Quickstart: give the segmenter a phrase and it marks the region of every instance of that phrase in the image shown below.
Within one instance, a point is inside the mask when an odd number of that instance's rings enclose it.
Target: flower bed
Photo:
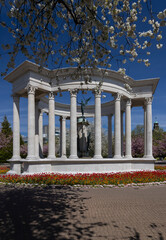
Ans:
[[[36,184],[57,185],[114,185],[125,184],[123,185],[134,183],[142,183],[157,182],[161,182],[166,181],[166,172],[164,171],[140,171],[136,172],[128,172],[120,173],[98,174],[64,174],[43,174],[27,175],[23,176],[15,175],[6,175],[0,176],[0,182],[9,183],[23,183]]]
[[[155,166],[155,170],[166,170],[166,166]]]
[[[0,174],[4,174],[10,170],[10,168],[6,166],[0,166]]]

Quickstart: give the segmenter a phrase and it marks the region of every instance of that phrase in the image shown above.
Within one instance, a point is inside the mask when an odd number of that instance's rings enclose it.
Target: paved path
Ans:
[[[166,239],[166,185],[162,186],[129,187],[125,188],[88,188],[58,187],[48,187],[44,188],[40,187],[0,185],[0,240],[42,240],[46,239],[55,240],[97,239],[122,240],[120,239],[139,240],[161,240]]]

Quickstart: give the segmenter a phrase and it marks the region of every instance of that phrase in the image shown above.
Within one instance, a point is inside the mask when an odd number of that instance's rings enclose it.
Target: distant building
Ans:
[[[56,128],[55,129],[55,136],[60,136],[60,128],[58,127]]]
[[[44,125],[43,128],[43,138],[46,140],[48,140],[48,125]]]
[[[24,142],[24,143],[28,143],[28,137],[23,135],[22,134],[22,138]]]
[[[44,125],[43,128],[43,136],[45,144],[47,141],[48,143],[48,128],[49,130],[48,125]],[[58,136],[59,138],[60,134],[60,129],[61,128],[57,127],[55,129],[55,136]]]
[[[153,131],[159,130],[159,125],[158,121],[155,121],[153,127]]]

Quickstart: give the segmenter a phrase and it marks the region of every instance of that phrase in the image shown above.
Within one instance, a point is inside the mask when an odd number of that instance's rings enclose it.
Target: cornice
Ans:
[[[59,78],[63,77],[72,76],[77,72],[77,68],[64,68],[51,70],[47,68],[43,68],[41,69],[39,65],[32,62],[26,60],[6,76],[4,79],[9,82],[12,83],[17,79],[29,71],[32,71],[41,75],[41,76],[45,76],[51,79],[55,79],[58,75]],[[156,88],[159,80],[159,78],[144,79],[138,80],[134,80],[133,78],[129,77],[125,78],[119,73],[115,71],[106,69],[100,69],[102,68],[94,69],[89,68],[85,69],[81,69],[78,73],[78,75],[84,76],[89,74],[95,77],[99,77],[101,79],[111,79],[119,81],[123,83],[124,83],[124,89],[126,84],[131,88],[135,87],[148,86],[148,85],[152,86],[152,94],[154,94]],[[82,80],[78,80],[78,81],[83,82],[83,78]]]

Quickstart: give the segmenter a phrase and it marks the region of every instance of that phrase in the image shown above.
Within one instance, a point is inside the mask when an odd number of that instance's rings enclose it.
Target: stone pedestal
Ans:
[[[77,126],[77,132],[78,136],[77,139],[78,145],[77,143],[78,155],[80,157],[88,157],[89,155],[88,151],[89,143],[89,136],[88,132],[87,127],[89,124],[87,120],[83,117],[79,118],[78,117]]]
[[[135,171],[150,170],[154,171],[154,161],[156,160],[145,159],[147,158],[119,159],[102,158],[100,159],[89,159],[85,158],[77,159],[67,159],[57,158],[53,160],[49,159],[29,160],[20,160],[24,163],[24,167],[22,175],[40,174],[43,173],[57,173],[66,174],[89,173],[101,173],[122,172]],[[17,166],[18,165],[13,166],[16,168]],[[17,168],[13,170],[17,171]]]
[[[21,159],[20,161],[14,160],[13,161],[12,159],[7,161],[10,162],[10,169],[7,173],[7,175],[14,175],[16,174],[20,175],[21,173]]]

